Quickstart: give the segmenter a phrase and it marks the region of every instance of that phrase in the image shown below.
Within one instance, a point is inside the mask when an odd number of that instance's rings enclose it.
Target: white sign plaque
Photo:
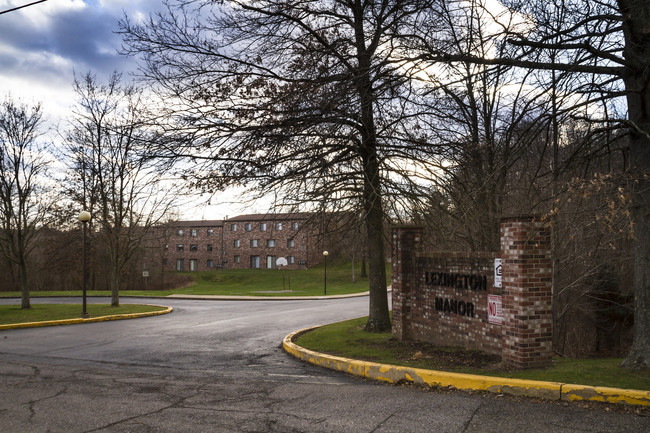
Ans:
[[[494,287],[497,288],[501,288],[502,286],[502,259],[500,258],[495,258],[494,263]]]
[[[503,296],[497,295],[488,295],[488,322],[494,324],[503,325],[502,297]]]

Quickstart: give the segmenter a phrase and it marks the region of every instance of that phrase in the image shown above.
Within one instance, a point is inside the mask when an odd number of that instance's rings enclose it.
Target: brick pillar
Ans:
[[[395,337],[400,340],[409,338],[409,325],[411,318],[410,309],[412,292],[411,291],[415,284],[415,257],[421,245],[421,240],[423,232],[423,228],[419,226],[404,225],[392,227],[392,280],[391,284],[392,290],[392,332]]]
[[[503,293],[502,297],[504,321],[502,327],[502,358],[504,362],[518,368],[534,368],[550,365],[552,360],[552,264],[550,250],[550,230],[548,226],[532,218],[505,218],[500,222]]]

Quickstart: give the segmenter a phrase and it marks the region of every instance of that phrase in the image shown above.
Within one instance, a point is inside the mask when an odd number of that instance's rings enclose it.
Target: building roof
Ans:
[[[301,212],[303,213],[276,213],[258,214],[254,214],[240,215],[232,218],[228,218],[223,222],[259,221],[273,221],[300,220],[304,220],[308,219],[313,216],[313,213]]]
[[[184,221],[180,220],[178,221],[171,221],[165,225],[176,227],[222,227],[224,222],[223,220],[206,220]]]
[[[307,220],[315,215],[312,213],[306,212],[298,213],[278,213],[250,214],[240,215],[222,220],[184,220],[170,221],[162,226],[194,228],[195,227],[223,227],[224,223],[228,222],[271,221],[284,221]]]

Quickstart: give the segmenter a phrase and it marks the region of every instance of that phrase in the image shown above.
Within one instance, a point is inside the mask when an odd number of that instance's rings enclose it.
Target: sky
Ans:
[[[103,81],[114,71],[122,72],[125,79],[130,79],[130,74],[137,70],[137,59],[121,56],[118,52],[122,42],[120,35],[115,34],[119,21],[126,14],[132,20],[137,21],[162,8],[162,0],[49,0],[44,2],[0,15],[0,99],[4,99],[6,95],[30,105],[38,102],[42,104],[47,123],[52,129],[65,127],[66,117],[76,100],[72,87],[74,74],[83,75],[90,72],[96,75],[98,80]],[[239,193],[231,192],[210,200],[211,206],[202,206],[209,198],[199,198],[193,204],[180,206],[179,212],[182,219],[220,219],[242,213],[265,212],[268,204],[260,203],[254,208],[228,203]],[[0,12],[31,3],[35,0],[0,0]],[[52,140],[56,143],[57,134],[51,133]]]
[[[19,98],[27,102],[35,101],[42,102],[51,121],[67,111],[74,101],[72,89],[73,73],[84,74],[90,71],[103,79],[115,70],[127,73],[135,70],[135,59],[120,56],[117,51],[121,45],[121,38],[116,33],[118,20],[126,13],[130,17],[146,16],[161,6],[160,0],[89,0],[50,0],[45,2],[0,15],[0,92],[3,96],[10,92],[13,98]],[[27,4],[34,0],[0,0],[0,11]]]

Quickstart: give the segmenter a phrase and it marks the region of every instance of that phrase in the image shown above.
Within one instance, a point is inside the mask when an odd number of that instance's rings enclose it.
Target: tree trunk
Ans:
[[[391,329],[390,319],[387,296],[386,275],[385,266],[383,230],[383,214],[381,210],[381,205],[375,205],[366,219],[368,234],[369,260],[369,293],[370,302],[369,309],[369,318],[364,330],[370,332],[383,332]]]
[[[384,215],[383,210],[380,171],[377,150],[377,139],[374,121],[372,84],[367,72],[370,68],[370,58],[363,52],[359,57],[360,74],[357,78],[357,86],[359,93],[361,105],[360,110],[363,128],[360,153],[363,164],[364,179],[363,194],[363,204],[365,212],[365,219],[368,241],[369,277],[369,318],[364,330],[371,332],[382,332],[391,329],[390,317],[387,298],[383,220]]]
[[[23,260],[19,264],[20,279],[21,287],[21,309],[31,309],[30,299],[30,295],[28,283],[27,271],[27,267]]]
[[[558,351],[560,337],[560,333],[564,328],[559,326],[559,318],[558,313],[561,306],[559,299],[560,294],[559,290],[560,272],[560,241],[558,219],[558,213],[553,211],[550,218],[551,234],[552,279],[551,287],[552,297],[552,323],[553,329],[552,343],[554,350]],[[552,183],[551,187],[553,200],[557,199],[559,191],[559,136],[560,132],[559,128],[557,91],[557,75],[556,71],[552,71],[553,82],[552,93],[552,120],[551,124],[552,136],[553,161],[552,174]],[[555,55],[553,55],[551,60],[555,61]]]
[[[634,337],[632,350],[622,364],[625,367],[650,369],[650,181],[647,177],[650,164],[650,140],[646,137],[639,137],[630,143],[630,160],[637,164],[633,171],[636,175],[633,180],[632,195],[633,204],[632,215],[634,227]],[[645,170],[645,177],[641,172]]]
[[[117,260],[119,259],[117,257],[113,257],[113,262],[111,266],[111,295],[112,297],[111,302],[111,306],[115,307],[119,307],[120,303],[119,298],[119,279],[120,273],[118,264]]]
[[[650,369],[650,180],[649,176],[650,170],[650,91],[648,87],[650,83],[650,5],[648,1],[630,0],[618,0],[623,18],[623,27],[625,39],[625,50],[626,70],[623,78],[627,92],[628,116],[631,124],[629,144],[630,148],[631,173],[632,217],[634,228],[634,337],[632,350],[623,362],[622,366],[639,369]]]
[[[379,171],[375,155],[374,163],[370,157],[369,174],[374,175],[367,180],[365,189],[366,225],[368,236],[369,282],[369,318],[364,330],[371,332],[383,332],[391,329],[390,315],[388,306],[387,293],[383,225],[383,213],[378,179]]]

